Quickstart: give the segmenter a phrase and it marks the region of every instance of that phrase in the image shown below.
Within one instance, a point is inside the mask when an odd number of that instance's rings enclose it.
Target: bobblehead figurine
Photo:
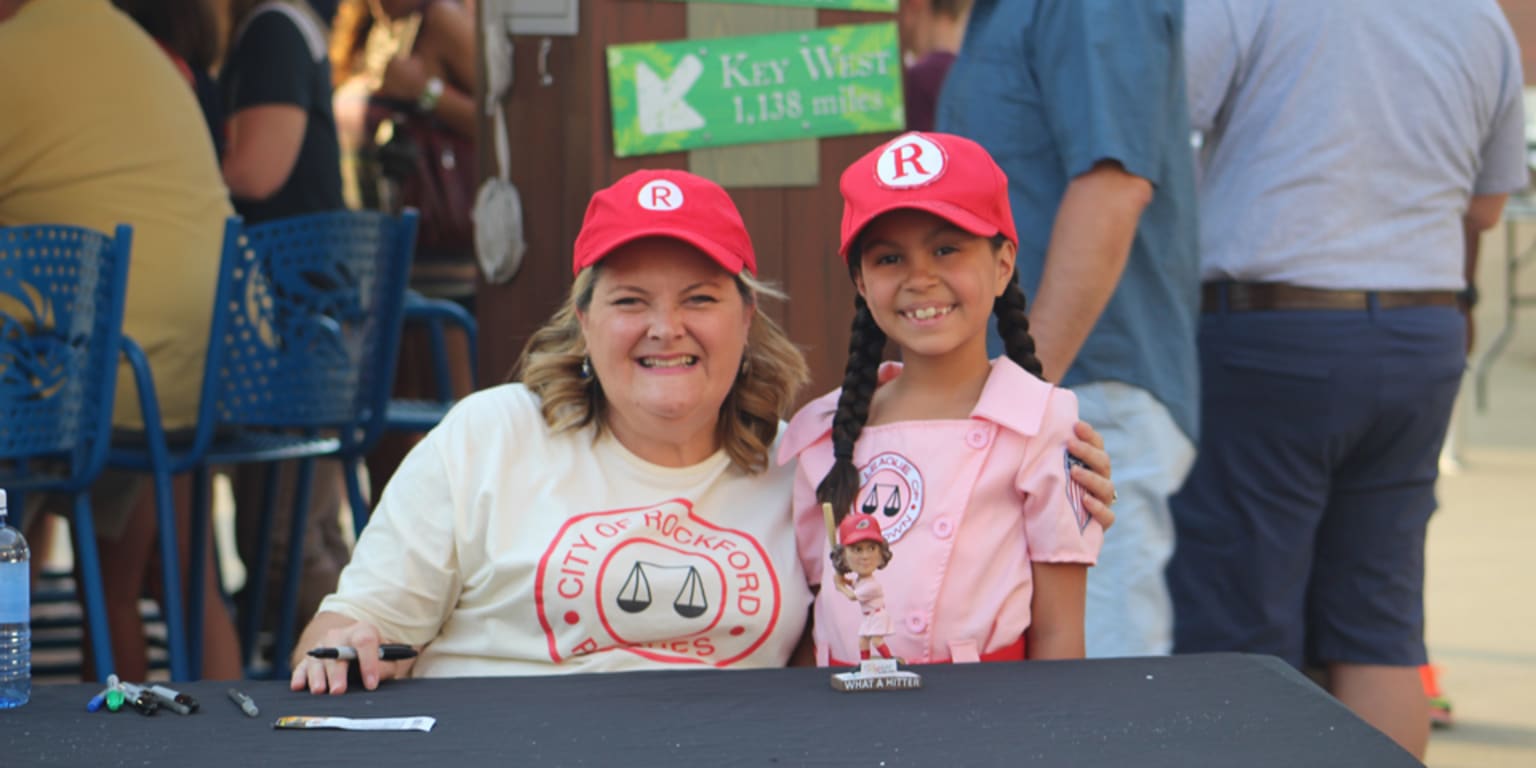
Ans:
[[[837,574],[834,583],[835,588],[849,599],[858,601],[863,617],[859,630],[860,665],[857,672],[833,674],[831,682],[833,689],[844,691],[902,690],[921,688],[921,677],[916,673],[898,670],[898,662],[884,640],[892,631],[890,616],[886,610],[883,590],[875,576],[876,571],[885,567],[891,560],[892,552],[882,533],[878,519],[874,515],[853,513],[835,526],[836,536],[832,543],[831,557]],[[834,529],[831,504],[823,504],[830,538]],[[871,659],[871,650],[878,652],[883,659]]]

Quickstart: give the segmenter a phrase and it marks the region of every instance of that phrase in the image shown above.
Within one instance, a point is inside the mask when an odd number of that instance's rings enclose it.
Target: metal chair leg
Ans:
[[[277,501],[279,462],[267,464],[267,472],[258,528],[258,537],[254,564],[247,564],[247,572],[244,603],[242,607],[241,624],[242,655],[247,675],[251,677],[257,655],[259,638],[265,599],[266,574],[270,567],[270,552],[272,537],[272,529]]]
[[[448,360],[446,336],[442,321],[434,320],[428,326],[432,356],[434,383],[439,398],[450,402],[454,395],[449,372],[450,368]]]
[[[313,459],[302,459],[299,464],[299,474],[294,496],[294,503],[287,552],[282,600],[280,605],[279,624],[273,643],[272,676],[276,678],[286,678],[290,669],[288,658],[292,645],[295,628],[299,587],[302,576],[303,552],[315,465]]]
[[[181,585],[179,548],[176,535],[176,522],[170,474],[157,474],[154,484],[154,494],[162,570],[162,609],[165,620],[169,650],[171,675],[173,680],[186,680],[191,678],[187,640],[189,634],[182,603],[184,594]]]
[[[355,456],[351,458],[341,459],[348,497],[348,501],[354,527],[355,536],[360,537],[370,515],[369,501],[364,497],[359,476],[360,462]]]
[[[102,574],[88,492],[75,493],[72,521],[72,529],[82,582],[78,588],[82,596],[88,630],[91,638],[93,657],[98,680],[103,682],[115,671],[113,651],[106,611]]]
[[[143,351],[132,339],[125,337],[121,341],[121,353],[130,364],[138,392],[154,485],[153,492],[162,565],[162,610],[166,627],[172,680],[190,679],[188,644],[188,630],[182,605],[181,566],[172,489],[171,460],[148,360]]]
[[[192,679],[202,679],[205,650],[205,598],[207,587],[204,576],[208,554],[207,541],[211,515],[208,488],[208,470],[206,466],[198,466],[192,470],[192,498],[189,536],[188,597],[188,607],[187,614],[189,663]]]

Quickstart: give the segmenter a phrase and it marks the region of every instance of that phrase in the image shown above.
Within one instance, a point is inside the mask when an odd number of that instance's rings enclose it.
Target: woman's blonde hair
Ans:
[[[797,392],[810,380],[806,360],[777,323],[759,310],[750,324],[742,369],[721,407],[716,430],[717,439],[735,465],[749,473],[759,473],[769,467],[769,454],[781,419],[787,418]],[[600,435],[606,423],[606,400],[596,378],[582,375],[582,365],[587,353],[577,314],[590,306],[598,273],[604,266],[600,263],[579,272],[562,307],[528,341],[511,376],[522,381],[542,402],[542,413],[547,425],[555,432],[579,429],[593,424]],[[744,272],[735,276],[739,292],[749,307],[757,307],[759,297],[785,298],[782,293]]]

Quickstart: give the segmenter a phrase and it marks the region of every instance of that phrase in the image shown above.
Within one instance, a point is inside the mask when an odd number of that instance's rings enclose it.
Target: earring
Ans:
[[[750,359],[748,356],[744,355],[740,364],[738,376],[743,377],[749,373],[751,367],[750,364]]]
[[[593,375],[590,356],[583,356],[580,366],[580,377],[583,379],[590,379]]]

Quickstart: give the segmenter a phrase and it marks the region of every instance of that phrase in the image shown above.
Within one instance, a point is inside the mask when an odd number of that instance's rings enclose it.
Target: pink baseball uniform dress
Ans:
[[[853,454],[862,481],[851,514],[877,514],[894,557],[879,574],[892,631],[886,640],[896,655],[913,663],[1023,658],[1023,634],[1031,623],[1032,562],[1094,564],[1104,533],[1082,507],[1082,489],[1069,480],[1067,444],[1077,418],[1076,397],[1031,375],[1006,358],[998,358],[970,418],[914,421],[865,426]],[[825,522],[814,492],[833,461],[830,431],[839,391],[835,391],[806,405],[792,420],[780,444],[779,462],[799,459],[793,491],[798,551],[809,582],[817,585],[836,577],[828,555]],[[858,604],[829,588],[820,592],[814,604],[814,637],[819,664],[853,664],[858,658],[857,642],[865,619]],[[882,383],[900,375],[900,364],[881,366]]]
[[[858,578],[853,587],[854,593],[862,614],[862,621],[859,627],[858,637],[884,638],[892,632],[892,624],[890,616],[886,609],[883,587],[875,577]]]

